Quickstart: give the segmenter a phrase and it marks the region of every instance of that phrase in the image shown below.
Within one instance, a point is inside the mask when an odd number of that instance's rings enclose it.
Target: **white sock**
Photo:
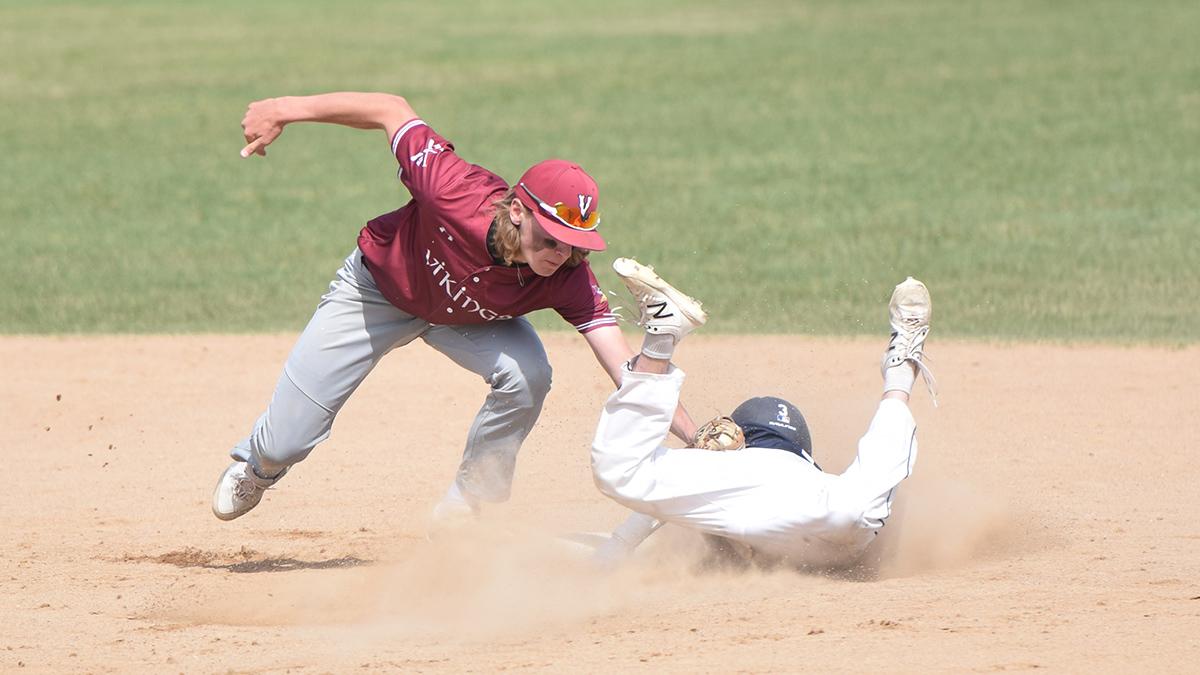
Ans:
[[[916,377],[917,369],[915,364],[910,361],[905,361],[900,364],[887,369],[883,372],[884,386],[884,393],[891,391],[902,391],[910,395]]]
[[[666,360],[670,360],[674,350],[675,344],[675,340],[673,336],[669,334],[662,334],[646,333],[644,339],[641,353],[650,358]]]

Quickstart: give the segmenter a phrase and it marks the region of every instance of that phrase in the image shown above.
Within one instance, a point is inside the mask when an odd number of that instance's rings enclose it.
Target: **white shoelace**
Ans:
[[[900,346],[899,352],[903,357],[901,361],[910,361],[915,364],[926,384],[935,407],[937,407],[936,379],[928,366],[923,362],[928,358],[923,351],[923,344],[929,332],[929,325],[917,329],[918,319],[904,319],[907,330],[897,333],[891,344],[889,351]]]
[[[235,497],[240,500],[250,499],[259,492],[267,490],[267,488],[259,486],[251,477],[245,475],[235,480],[233,492]]]

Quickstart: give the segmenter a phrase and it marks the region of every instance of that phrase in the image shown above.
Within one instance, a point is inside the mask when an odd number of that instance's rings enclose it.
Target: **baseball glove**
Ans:
[[[742,429],[733,419],[727,416],[718,416],[698,428],[691,447],[715,451],[729,451],[742,449],[745,445],[745,437]]]

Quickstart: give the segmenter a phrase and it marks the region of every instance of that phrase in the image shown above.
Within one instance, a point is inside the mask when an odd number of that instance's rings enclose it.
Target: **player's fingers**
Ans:
[[[265,157],[265,146],[267,142],[265,138],[260,137],[253,140],[244,147],[240,152],[240,156],[243,158],[247,158],[252,154],[258,154]]]

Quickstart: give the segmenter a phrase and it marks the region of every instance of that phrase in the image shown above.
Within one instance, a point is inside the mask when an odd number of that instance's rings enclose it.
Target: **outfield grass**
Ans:
[[[940,335],[1181,343],[1200,340],[1200,47],[1195,39],[1200,6],[1193,2],[536,2],[500,3],[136,2],[0,3],[0,150],[0,284],[0,333],[253,331],[298,330],[365,220],[405,202],[382,133],[314,126],[290,128],[265,159],[239,160],[239,121],[248,100],[345,88],[401,93],[469,159],[514,179],[530,162],[563,155],[586,166],[600,181],[609,251],[594,257],[603,282],[615,285],[606,265],[616,255],[636,255],[706,302],[715,330],[833,334],[877,332],[889,287],[908,273],[927,280],[936,297]]]

